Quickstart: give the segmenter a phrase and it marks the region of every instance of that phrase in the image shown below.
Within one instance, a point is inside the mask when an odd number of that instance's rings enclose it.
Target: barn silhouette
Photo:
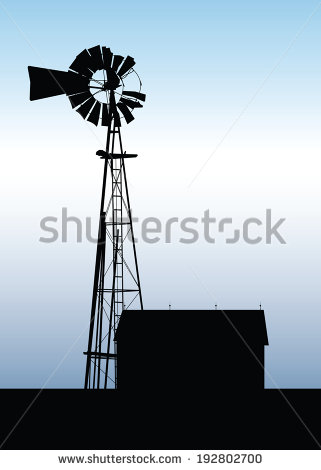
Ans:
[[[157,393],[172,391],[188,390],[202,395],[220,390],[241,389],[254,392],[264,389],[264,351],[268,341],[264,311],[260,310],[141,310],[126,310],[122,314],[115,337],[117,343],[118,365],[117,383],[119,391],[153,391]]]

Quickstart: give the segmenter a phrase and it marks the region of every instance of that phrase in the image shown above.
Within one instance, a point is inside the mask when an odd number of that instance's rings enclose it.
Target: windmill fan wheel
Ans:
[[[88,49],[84,49],[75,59],[70,66],[68,72],[60,71],[29,66],[30,86],[30,100],[35,100],[63,94],[67,95],[73,108],[86,120],[96,125],[109,126],[114,122],[114,126],[121,126],[121,118],[125,118],[126,124],[134,120],[133,110],[143,107],[141,102],[145,101],[146,95],[141,92],[141,80],[134,69],[135,61],[131,56],[125,57],[113,54],[109,48],[98,46]],[[130,74],[135,74],[138,83],[137,90],[126,89],[126,79]],[[98,71],[102,71],[102,78],[97,79],[94,75]]]

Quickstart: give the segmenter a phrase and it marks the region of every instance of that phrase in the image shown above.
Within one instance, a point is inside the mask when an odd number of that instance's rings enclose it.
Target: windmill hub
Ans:
[[[104,82],[102,89],[104,91],[110,90],[114,90],[120,86],[120,80],[117,78],[113,78],[115,79],[108,79],[105,81]]]

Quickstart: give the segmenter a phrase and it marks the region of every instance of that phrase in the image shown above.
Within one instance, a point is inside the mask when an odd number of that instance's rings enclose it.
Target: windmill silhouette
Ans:
[[[135,61],[129,56],[114,55],[107,47],[99,45],[82,51],[71,64],[68,72],[29,66],[30,88],[30,100],[36,100],[63,94],[67,95],[73,108],[86,120],[94,124],[107,127],[106,148],[95,152],[104,162],[97,246],[88,342],[86,356],[85,389],[117,388],[117,345],[113,338],[126,303],[126,309],[133,307],[143,309],[143,304],[133,228],[125,165],[125,158],[136,158],[137,154],[127,154],[123,149],[120,128],[123,121],[129,123],[134,120],[133,111],[137,108],[141,108],[146,95],[141,92],[141,80],[134,69]],[[111,251],[106,250],[106,241],[111,241]]]

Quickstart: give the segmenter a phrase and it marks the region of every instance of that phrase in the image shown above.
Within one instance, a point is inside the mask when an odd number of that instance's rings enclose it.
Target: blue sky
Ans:
[[[1,246],[1,270],[0,387],[82,387],[84,372],[83,352],[87,337],[95,248],[89,243],[77,244],[72,235],[67,245],[60,242],[50,245],[40,243],[40,219],[48,215],[60,217],[62,206],[79,218],[97,215],[102,167],[94,154],[104,143],[104,131],[84,122],[63,96],[35,102],[29,102],[28,65],[66,70],[80,51],[98,44],[109,46],[115,53],[134,56],[148,100],[133,123],[123,129],[125,150],[139,154],[139,158],[127,166],[134,214],[141,219],[153,215],[164,222],[171,217],[200,217],[207,208],[217,217],[232,217],[237,221],[250,217],[263,217],[267,208],[277,217],[285,217],[286,244],[229,245],[219,242],[213,246],[201,240],[192,245],[160,242],[154,245],[138,242],[138,253],[146,308],[167,308],[170,301],[174,308],[212,308],[216,302],[222,308],[257,308],[261,301],[266,313],[270,344],[266,352],[267,386],[294,387],[321,387],[321,367],[317,358],[321,355],[320,246],[321,225],[319,172],[321,108],[320,14],[317,1],[216,1],[108,2],[58,1],[54,2],[0,1],[1,68]]]

